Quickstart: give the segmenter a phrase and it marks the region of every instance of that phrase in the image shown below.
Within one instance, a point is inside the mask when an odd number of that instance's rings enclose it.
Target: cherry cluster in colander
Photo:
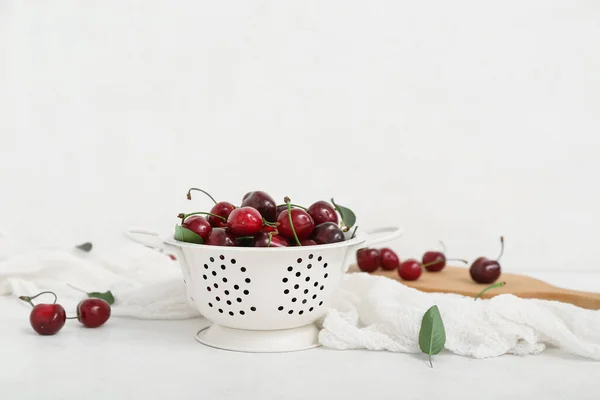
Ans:
[[[357,227],[353,227],[357,218],[352,210],[335,203],[333,197],[330,203],[326,201],[318,201],[307,207],[291,203],[289,198],[285,196],[284,203],[278,205],[270,195],[263,191],[254,191],[246,193],[239,205],[224,201],[217,202],[212,196],[202,189],[190,188],[186,196],[191,201],[191,191],[198,191],[204,193],[215,203],[209,212],[203,211],[179,214],[182,223],[176,225],[174,238],[179,241],[216,246],[269,247],[305,246],[321,245],[341,242],[354,237]]]

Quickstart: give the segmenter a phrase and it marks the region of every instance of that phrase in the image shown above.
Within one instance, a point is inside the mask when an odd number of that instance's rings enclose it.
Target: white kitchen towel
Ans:
[[[433,305],[438,305],[446,330],[446,349],[457,354],[479,358],[493,357],[505,354],[527,355],[540,353],[548,345],[558,347],[569,353],[593,359],[600,360],[600,311],[593,311],[558,302],[520,299],[511,295],[501,295],[488,300],[477,300],[459,295],[423,293],[390,279],[362,273],[353,273],[345,276],[329,310],[319,324],[322,328],[318,338],[324,346],[337,349],[366,349],[399,352],[419,352],[418,335],[422,317],[426,310]],[[0,236],[0,295],[33,295],[43,290],[54,290],[69,313],[84,295],[73,287],[86,291],[112,291],[116,299],[112,312],[116,316],[151,319],[179,319],[199,316],[198,312],[189,305],[185,298],[185,290],[178,264],[164,254],[137,245],[127,246],[118,251],[94,249],[88,253],[75,249],[34,249]]]

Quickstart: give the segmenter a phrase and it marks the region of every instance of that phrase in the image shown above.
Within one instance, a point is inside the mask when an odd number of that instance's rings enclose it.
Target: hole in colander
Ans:
[[[317,295],[315,293],[312,297],[313,300],[316,299]]]
[[[313,311],[313,307],[310,307],[309,310],[309,312],[312,312]]]
[[[240,310],[239,314],[240,312],[240,315],[245,315],[245,312],[242,310]]]
[[[238,300],[236,301],[241,303],[242,301],[242,299],[238,297],[236,300]]]
[[[307,267],[307,269],[311,269],[312,268],[312,264],[308,264]]]
[[[291,298],[293,299],[290,301],[295,302],[297,301],[297,298]]]
[[[229,295],[229,291],[227,290],[224,291],[225,295]]]
[[[208,287],[207,285],[207,291],[211,292],[210,291],[212,290],[209,285]]]
[[[248,295],[249,293],[249,291],[247,290],[245,290],[243,291],[244,295]]]
[[[207,280],[207,276],[205,275],[203,275],[203,279],[206,280]],[[184,280],[184,282],[185,282],[185,281]]]
[[[307,289],[306,289],[304,290],[304,294],[306,294],[310,291]]]
[[[324,263],[323,268],[327,268],[328,264],[329,263]]]
[[[302,258],[298,258],[297,261],[297,263],[302,263]]]
[[[286,269],[290,272],[294,269],[292,268],[294,267],[290,266]]]
[[[217,295],[215,299],[218,301],[220,301],[220,297],[218,296]]]
[[[219,313],[223,313],[223,310],[222,309],[218,309]]]
[[[221,255],[218,257],[222,260],[223,260],[226,258],[222,255]]]
[[[234,316],[234,313],[231,311],[229,311],[229,315],[232,316]]]
[[[218,284],[216,283],[215,282],[213,286],[216,288],[218,288]]]
[[[284,294],[289,294],[289,289],[285,289],[284,292]]]
[[[246,278],[245,281],[246,283],[250,283],[251,281],[251,279],[250,278]]]
[[[306,304],[307,300],[305,299],[303,299],[302,302],[302,304]]]
[[[302,276],[301,275],[301,272],[296,272],[295,276],[298,277]]]
[[[209,302],[209,304],[208,302],[209,307],[213,307],[213,304]]]
[[[204,264],[204,268],[207,269],[208,269],[208,265],[206,264]]]
[[[301,311],[300,309],[299,314],[302,315],[304,311],[302,309]]]
[[[240,271],[241,269],[241,272],[246,272],[246,268],[245,267],[241,267]]]
[[[231,259],[231,264],[236,264],[236,260],[235,259]]]
[[[215,276],[217,275],[216,271],[212,271],[212,275]]]
[[[321,287],[320,285],[320,290],[323,290],[324,289],[324,285],[322,285]]]
[[[224,270],[226,269],[226,266],[225,265],[221,265],[221,269]]]
[[[311,259],[313,258],[313,254],[309,254],[308,258]]]
[[[318,286],[318,282],[315,282],[314,285],[314,287],[317,287]]]
[[[323,301],[320,301],[319,304],[320,307],[323,303]]]
[[[283,278],[282,281],[283,283],[287,283],[288,282],[288,278]]]
[[[227,278],[223,277],[222,280],[225,284],[227,282]]]
[[[210,261],[213,262],[215,261],[213,257],[210,257]]]
[[[289,310],[288,313],[289,314],[293,314],[293,310]]]
[[[225,302],[229,305],[231,305],[232,304],[230,300],[228,300]]]
[[[299,287],[298,283],[297,285],[296,283],[294,286],[294,289],[298,289]]]
[[[236,283],[236,285],[234,285],[234,289],[237,290],[239,289],[239,287]]]
[[[256,312],[256,306],[255,308],[254,306],[249,309],[254,312],[255,310]]]
[[[319,256],[317,260],[320,261],[322,260],[322,256]]]
[[[325,280],[328,276],[328,273],[325,273],[324,276]]]
[[[310,280],[310,277],[306,277],[305,280],[307,282],[311,281]]]
[[[279,306],[278,309],[280,311],[281,311],[285,308],[283,306]]]

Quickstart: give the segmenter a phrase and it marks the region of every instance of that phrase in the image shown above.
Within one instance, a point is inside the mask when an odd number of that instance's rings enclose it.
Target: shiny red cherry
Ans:
[[[356,255],[357,257],[357,264],[360,270],[364,272],[372,272],[376,271],[379,267],[380,257],[380,253],[377,249],[367,248],[362,248],[357,251]]]
[[[207,245],[218,246],[239,246],[234,235],[223,228],[214,228],[209,236],[208,240],[204,243]]]
[[[182,226],[188,229],[202,237],[202,238],[205,243],[209,236],[212,231],[212,227],[210,223],[209,223],[207,219],[199,215],[192,215],[187,218],[182,222]]]
[[[423,254],[422,261],[423,267],[430,272],[438,272],[442,270],[446,265],[446,256],[442,252],[434,251],[429,251]]]
[[[299,240],[307,239],[314,227],[314,222],[308,213],[302,209],[292,208],[291,210],[292,222],[297,236]],[[278,229],[279,233],[290,240],[295,240],[294,234],[290,223],[288,210],[286,208],[279,216],[277,220],[279,224]]]
[[[102,299],[96,298],[91,298],[80,301],[77,307],[77,318],[79,322],[86,327],[91,328],[95,328],[104,324],[109,318],[111,314],[111,308],[108,302]]]
[[[417,280],[421,276],[422,272],[421,264],[417,260],[413,259],[408,259],[401,263],[398,269],[398,274],[401,279],[409,281]]]
[[[214,216],[209,216],[208,221],[212,227],[226,227],[227,225],[226,219],[227,220],[230,214],[236,207],[232,204],[228,202],[219,202],[214,205],[210,211],[211,214],[214,214],[219,216],[225,218],[225,220]]]
[[[334,243],[341,242],[345,240],[344,234],[337,224],[330,222],[325,222],[314,227],[314,229],[310,235],[310,239],[314,240],[317,244],[329,244]]]
[[[277,217],[276,212],[277,206],[275,201],[270,195],[263,191],[254,191],[246,194],[243,199],[241,206],[244,207],[251,207],[257,210],[266,221],[271,222],[275,222]]]
[[[333,206],[325,201],[317,201],[310,206],[307,211],[314,221],[315,225],[318,225],[325,222],[332,222],[338,225],[338,216]]]
[[[63,307],[59,304],[39,304],[34,306],[30,314],[30,323],[34,331],[41,335],[53,335],[62,329],[66,321],[66,313]]]
[[[227,228],[230,233],[236,236],[252,236],[258,233],[263,226],[263,222],[261,214],[254,208],[245,206],[245,207],[236,208],[229,215],[227,223]]]
[[[400,264],[399,258],[395,252],[389,248],[383,248],[379,251],[380,255],[380,260],[379,262],[382,269],[386,270],[390,270],[397,269]]]
[[[503,254],[504,250],[504,238],[501,236],[501,250],[497,260],[492,260],[485,257],[479,257],[473,262],[469,270],[471,277],[475,282],[489,284],[494,282],[501,276],[501,267],[499,261]]]
[[[253,247],[288,247],[289,243],[287,239],[280,235],[271,235],[271,238],[269,240],[269,234],[262,232],[257,234],[254,238]]]

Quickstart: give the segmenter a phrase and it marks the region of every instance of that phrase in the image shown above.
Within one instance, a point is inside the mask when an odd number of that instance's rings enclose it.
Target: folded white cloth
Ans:
[[[438,306],[446,329],[445,349],[457,354],[479,358],[493,357],[505,354],[527,355],[540,353],[548,345],[558,347],[569,353],[600,360],[600,311],[587,310],[559,302],[521,299],[511,295],[501,295],[488,300],[477,300],[459,295],[424,293],[408,287],[396,281],[362,273],[353,273],[345,276],[329,310],[319,324],[322,328],[318,338],[324,346],[339,349],[366,349],[399,352],[419,352],[418,337],[422,317],[426,310],[434,304]],[[86,291],[112,291],[116,299],[111,313],[116,316],[152,319],[179,319],[200,316],[187,302],[179,265],[164,254],[137,245],[127,246],[120,250],[103,251],[95,249],[88,253],[75,249],[33,249],[0,236],[0,295],[33,295],[43,290],[52,290],[57,294],[68,313],[73,313],[75,304],[85,296],[73,287]]]

